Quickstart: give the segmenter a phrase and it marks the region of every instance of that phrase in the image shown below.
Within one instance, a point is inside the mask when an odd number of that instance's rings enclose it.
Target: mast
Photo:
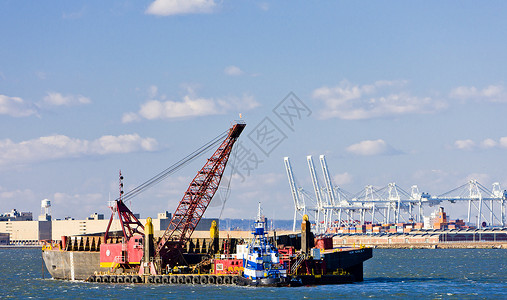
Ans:
[[[126,242],[136,233],[144,235],[144,226],[124,203],[123,198],[124,191],[123,190],[123,180],[124,178],[120,169],[119,174],[119,198],[113,201],[109,201],[108,205],[112,211],[111,215],[105,234],[105,241],[107,241],[109,237],[109,230],[115,215],[117,212],[121,227]],[[142,232],[138,230],[141,228]],[[134,224],[137,227],[133,227]]]

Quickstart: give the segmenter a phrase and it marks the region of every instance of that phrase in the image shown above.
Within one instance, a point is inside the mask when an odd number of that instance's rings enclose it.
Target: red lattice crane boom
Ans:
[[[169,224],[156,248],[156,254],[160,256],[163,266],[168,265],[173,266],[177,257],[180,255],[182,246],[187,242],[201,219],[218,188],[233,146],[246,125],[244,122],[237,122],[230,128],[227,136],[218,148],[208,160],[192,181],[179,204]]]

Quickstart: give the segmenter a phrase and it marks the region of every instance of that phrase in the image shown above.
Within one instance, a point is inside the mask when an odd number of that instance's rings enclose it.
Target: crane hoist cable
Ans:
[[[246,125],[244,121],[238,121],[230,125],[231,126],[226,137],[199,171],[190,183],[170,221],[168,226],[157,245],[155,251],[156,255],[160,256],[161,260],[161,268],[168,266],[173,267],[178,264],[178,256],[180,256],[184,245],[189,240],[197,225],[203,216],[210,202],[217,191],[219,186],[233,147]]]
[[[123,201],[130,200],[139,194],[156,184],[160,182],[183,167],[204,154],[210,149],[221,143],[223,139],[227,136],[229,130],[227,130],[207,143],[172,165],[130,191],[126,192],[122,197]],[[115,199],[119,201],[119,198]]]
[[[223,195],[219,194],[221,197],[223,201],[221,209],[219,216],[219,219],[221,219],[225,206],[226,203],[230,195],[231,190],[230,186],[234,172],[234,167],[236,163],[236,160],[238,152],[238,148],[237,147],[233,149],[231,165],[233,166],[230,170],[230,175],[228,180],[227,187],[223,188],[225,189],[225,193]],[[236,166],[237,169],[240,166]]]

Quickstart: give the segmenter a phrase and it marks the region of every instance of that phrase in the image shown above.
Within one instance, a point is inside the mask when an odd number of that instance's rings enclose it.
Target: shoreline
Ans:
[[[474,242],[469,243],[447,243],[425,244],[385,244],[367,245],[363,246],[370,247],[377,249],[507,249],[507,243],[503,242]]]
[[[376,244],[372,245],[366,244],[361,244],[360,247],[366,247],[376,249],[507,249],[507,243],[503,242],[470,242],[468,243],[445,243],[423,244]],[[42,246],[36,245],[0,245],[0,249],[20,249],[37,248],[42,249]],[[342,247],[356,247],[359,245],[342,245]]]
[[[15,244],[11,245],[0,245],[0,249],[9,248],[7,249],[24,248],[38,248],[42,249],[42,245],[20,245]]]

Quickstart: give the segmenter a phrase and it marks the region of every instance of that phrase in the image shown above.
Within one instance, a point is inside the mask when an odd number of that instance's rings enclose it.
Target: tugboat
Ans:
[[[254,236],[250,244],[247,245],[245,254],[243,257],[243,276],[238,280],[238,285],[261,286],[285,286],[289,284],[289,278],[287,275],[287,271],[280,262],[280,258],[278,250],[273,244],[269,243],[267,236],[266,219],[261,213],[261,206],[259,202],[258,215],[254,224],[254,228],[252,233]]]

